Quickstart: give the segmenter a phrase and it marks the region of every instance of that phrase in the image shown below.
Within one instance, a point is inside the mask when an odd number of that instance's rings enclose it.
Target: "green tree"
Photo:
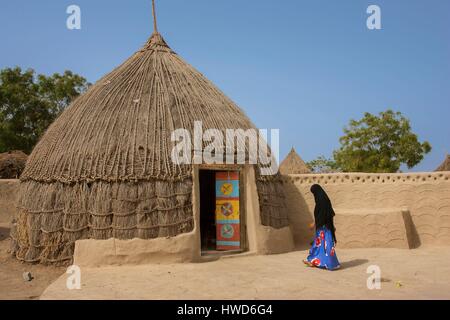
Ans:
[[[311,161],[307,162],[307,166],[315,173],[329,173],[333,172],[340,171],[335,161],[332,159],[325,158],[324,156],[319,156],[319,157]]]
[[[409,169],[421,162],[425,155],[431,151],[431,145],[426,141],[422,143],[418,141],[418,136],[411,131],[410,121],[399,112],[395,112],[390,110],[381,113],[377,116],[366,112],[364,116],[360,121],[351,120],[349,126],[344,129],[345,135],[340,138],[341,147],[334,152],[334,158],[338,167],[345,172],[397,172],[404,163]]]
[[[23,72],[21,68],[17,67],[0,70],[0,152],[15,150],[22,150],[28,154],[48,127],[55,119],[77,96],[86,91],[90,84],[82,77],[69,71],[65,71],[63,75],[56,73],[51,76],[37,75],[31,68]]]

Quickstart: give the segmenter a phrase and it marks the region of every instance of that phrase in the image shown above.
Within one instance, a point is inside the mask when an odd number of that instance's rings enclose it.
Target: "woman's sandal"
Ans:
[[[313,267],[315,266],[307,260],[303,260],[303,262],[306,266]]]

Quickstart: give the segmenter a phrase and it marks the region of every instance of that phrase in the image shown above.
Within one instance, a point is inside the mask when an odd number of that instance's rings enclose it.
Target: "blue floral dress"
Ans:
[[[320,227],[316,232],[314,242],[307,258],[307,261],[315,267],[331,270],[339,269],[340,265],[335,250],[335,245],[331,231],[324,227]]]

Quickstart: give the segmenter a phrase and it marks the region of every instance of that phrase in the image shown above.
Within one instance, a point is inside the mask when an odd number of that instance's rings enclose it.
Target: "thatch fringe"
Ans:
[[[30,262],[51,262],[63,260],[70,260],[73,254],[73,245],[76,240],[83,239],[106,239],[110,238],[127,239],[137,238],[146,239],[161,237],[173,236],[193,230],[193,220],[191,196],[192,190],[192,182],[189,178],[181,182],[156,181],[135,183],[131,182],[126,183],[120,182],[111,184],[103,182],[67,184],[57,183],[45,184],[32,181],[21,183],[18,202],[19,212],[15,230],[11,234],[14,241],[13,248],[18,259]]]
[[[278,229],[289,226],[288,216],[283,185],[283,181],[279,173],[272,175],[261,175],[259,167],[256,167],[256,181],[260,210],[261,221],[262,225],[271,227]]]

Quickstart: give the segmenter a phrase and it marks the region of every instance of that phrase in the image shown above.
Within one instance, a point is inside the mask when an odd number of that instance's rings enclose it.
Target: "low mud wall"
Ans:
[[[11,222],[16,215],[16,210],[15,205],[18,188],[19,180],[10,180],[0,179],[0,224],[7,224]]]
[[[338,244],[343,247],[384,247],[413,248],[423,245],[450,245],[450,172],[438,172],[436,173],[374,174],[355,173],[290,175],[284,176],[284,184],[291,225],[297,247],[307,248],[313,237],[313,232],[307,227],[313,221],[314,199],[309,187],[316,183],[321,185],[327,192],[332,202],[336,212],[335,224],[337,229]]]

